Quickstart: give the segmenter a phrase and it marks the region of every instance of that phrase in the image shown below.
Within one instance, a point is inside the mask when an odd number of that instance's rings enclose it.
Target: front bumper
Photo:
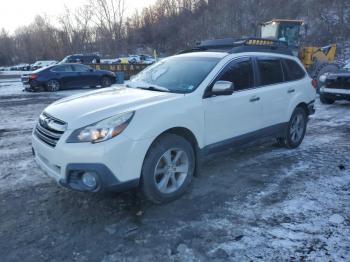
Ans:
[[[70,189],[80,191],[100,192],[109,191],[123,191],[138,185],[144,158],[153,139],[147,139],[138,141],[134,141],[127,138],[122,134],[117,137],[105,142],[95,144],[87,143],[82,143],[70,144],[65,142],[70,133],[68,132],[63,134],[60,140],[54,148],[48,145],[43,142],[33,134],[32,137],[32,144],[36,162],[43,171],[61,185]],[[97,186],[93,188],[86,187],[82,182],[81,176],[85,172],[89,172],[95,175],[97,182]]]
[[[139,185],[139,179],[136,179],[125,182],[120,182],[112,172],[103,164],[68,164],[66,171],[66,177],[58,181],[60,185],[73,190],[87,192],[100,192],[113,191],[119,192],[124,191]],[[84,184],[82,180],[82,175],[88,172],[94,176],[96,181],[96,186],[90,187]]]
[[[321,95],[327,98],[335,100],[350,100],[350,89],[343,89],[325,88],[324,87],[320,89],[320,95]]]

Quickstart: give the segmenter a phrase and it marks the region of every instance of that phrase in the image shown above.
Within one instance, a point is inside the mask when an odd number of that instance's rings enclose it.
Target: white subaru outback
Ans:
[[[119,86],[69,97],[58,101],[49,106],[43,111],[33,132],[32,143],[35,158],[40,167],[61,185],[79,191],[99,192],[108,190],[121,191],[138,186],[142,193],[150,200],[157,203],[170,201],[180,196],[190,184],[202,154],[206,154],[264,137],[274,137],[288,148],[297,148],[304,138],[309,115],[314,113],[314,104],[316,92],[307,73],[298,59],[292,56],[267,52],[241,52],[235,53],[206,51],[189,53],[173,56],[156,63],[140,73],[126,86]]]

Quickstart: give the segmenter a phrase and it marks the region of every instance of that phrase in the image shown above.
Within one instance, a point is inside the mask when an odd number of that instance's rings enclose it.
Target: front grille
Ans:
[[[345,89],[349,90],[350,88],[350,77],[339,77],[336,79],[330,79],[326,81],[326,86],[327,88],[340,89]]]
[[[39,118],[38,124],[36,126],[34,133],[39,139],[48,145],[52,147],[55,147],[63,133],[65,132],[67,124],[63,121],[53,117],[46,113],[42,113]]]

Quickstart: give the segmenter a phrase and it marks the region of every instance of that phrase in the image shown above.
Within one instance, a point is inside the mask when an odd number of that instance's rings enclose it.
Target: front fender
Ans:
[[[166,131],[173,128],[185,128],[192,132],[196,139],[199,147],[202,148],[204,141],[203,135],[204,121],[204,116],[202,108],[200,105],[200,101],[196,103],[185,98],[184,99],[174,100],[170,102],[157,104],[149,107],[140,109],[141,110],[136,111],[134,118],[131,122],[129,128],[128,126],[127,135],[133,140],[141,140],[151,138],[155,138]]]

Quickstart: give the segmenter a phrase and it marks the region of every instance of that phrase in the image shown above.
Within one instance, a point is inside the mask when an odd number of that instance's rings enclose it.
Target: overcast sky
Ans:
[[[69,7],[75,8],[81,5],[88,0],[0,0],[0,29],[3,28],[12,33],[17,27],[24,25],[28,25],[33,20],[36,15],[45,13],[53,17],[61,14],[64,10],[65,5]],[[155,2],[155,0],[126,0],[125,3],[127,10],[128,14],[132,14],[134,10],[138,8],[140,9],[151,4]],[[56,20],[52,19],[53,23]]]

